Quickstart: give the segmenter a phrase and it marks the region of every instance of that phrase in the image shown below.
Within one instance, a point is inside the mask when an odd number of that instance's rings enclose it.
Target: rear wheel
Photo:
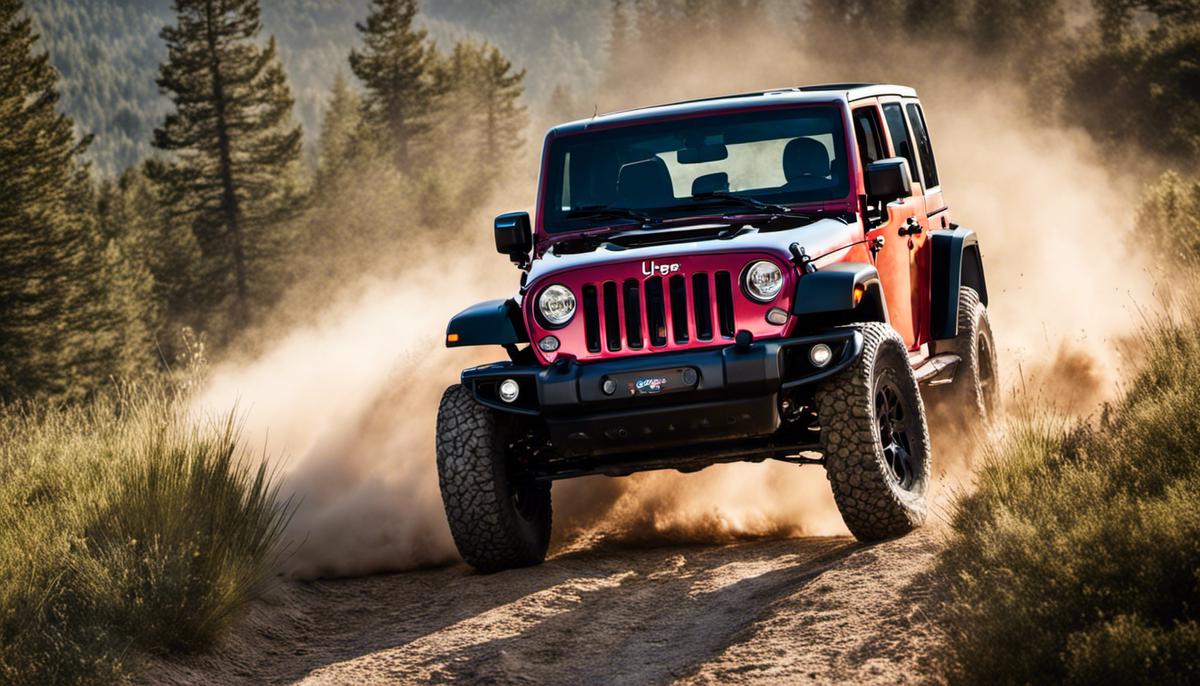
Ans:
[[[999,406],[998,368],[995,344],[986,307],[975,290],[965,286],[960,289],[958,316],[958,334],[947,346],[948,351],[956,353],[961,359],[953,381],[948,387],[937,389],[938,415],[948,418],[953,425],[965,428],[988,422],[995,416]]]
[[[551,528],[551,485],[520,476],[514,467],[507,433],[493,411],[477,403],[468,390],[460,385],[452,385],[443,394],[437,417],[437,463],[442,497],[452,535],[460,554],[466,562],[483,573],[538,564],[544,560],[548,547]]]
[[[850,367],[823,383],[815,395],[827,472],[838,507],[848,528],[859,540],[870,541],[902,535],[923,524],[927,511],[926,493],[930,474],[930,443],[924,407],[902,338],[886,324],[871,323],[860,326],[864,349],[859,359]]]

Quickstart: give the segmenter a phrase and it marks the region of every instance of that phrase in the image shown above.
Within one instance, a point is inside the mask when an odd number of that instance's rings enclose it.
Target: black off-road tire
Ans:
[[[902,535],[923,524],[927,515],[927,493],[930,476],[930,442],[924,407],[903,339],[888,325],[869,322],[858,327],[863,339],[863,352],[854,364],[823,383],[816,392],[816,401],[826,468],[836,502],[847,527],[860,541],[875,541]]]
[[[511,473],[506,432],[493,411],[477,402],[466,388],[457,384],[445,390],[438,410],[436,444],[440,490],[452,535],[462,559],[479,571],[486,573],[539,564],[545,559],[551,532],[551,496],[549,483],[515,478]]]
[[[961,359],[952,383],[942,387],[932,387],[939,417],[944,417],[965,431],[986,424],[995,416],[999,406],[998,368],[995,344],[986,307],[975,290],[965,286],[960,288],[958,315],[958,335],[945,347],[946,351],[958,354]]]

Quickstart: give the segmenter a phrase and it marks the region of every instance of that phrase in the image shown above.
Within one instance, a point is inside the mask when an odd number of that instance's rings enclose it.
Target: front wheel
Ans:
[[[886,324],[870,323],[859,326],[863,339],[863,353],[853,365],[823,383],[815,395],[827,472],[837,505],[848,528],[859,540],[872,541],[903,535],[924,523],[927,511],[926,495],[930,473],[930,443],[924,407],[903,339]]]
[[[551,530],[551,485],[514,475],[506,433],[492,410],[477,403],[468,390],[461,385],[452,385],[445,391],[438,410],[436,445],[440,489],[450,529],[459,553],[468,564],[485,573],[538,564],[546,558]]]

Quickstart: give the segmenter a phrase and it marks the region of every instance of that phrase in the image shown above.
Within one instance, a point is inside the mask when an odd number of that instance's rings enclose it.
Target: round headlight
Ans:
[[[777,297],[783,287],[783,274],[779,267],[773,262],[762,260],[752,263],[746,270],[744,276],[744,285],[746,293],[752,298],[760,302],[768,302]]]
[[[541,315],[547,323],[553,326],[561,326],[569,322],[576,310],[576,298],[567,287],[557,284],[549,286],[542,291],[538,299],[538,308]]]

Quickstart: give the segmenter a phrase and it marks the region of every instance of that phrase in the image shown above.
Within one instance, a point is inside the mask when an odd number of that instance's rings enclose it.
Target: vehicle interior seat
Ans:
[[[623,165],[618,175],[617,186],[618,206],[631,208],[648,208],[668,206],[675,202],[674,187],[666,164],[659,156]]]
[[[832,166],[827,149],[822,143],[811,138],[801,137],[792,140],[784,148],[782,159],[783,170],[786,181],[785,188],[795,190],[815,190],[829,187],[833,182],[831,176]]]

